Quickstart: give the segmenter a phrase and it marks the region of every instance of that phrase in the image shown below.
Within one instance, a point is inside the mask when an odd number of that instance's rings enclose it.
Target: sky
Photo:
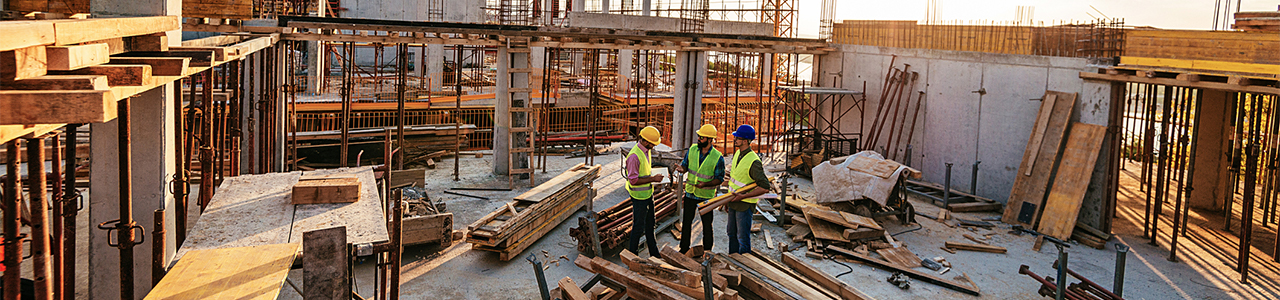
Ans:
[[[1194,29],[1207,30],[1212,28],[1215,0],[997,0],[938,0],[938,20],[973,20],[1014,21],[1018,6],[1034,6],[1033,20],[1048,23],[1066,20],[1090,20],[1101,16],[1094,8],[1111,18],[1123,18],[1127,26],[1151,26],[1168,29]],[[925,20],[927,0],[836,0],[836,23],[840,20]],[[822,0],[792,0],[797,2],[799,37],[813,38],[817,36]],[[1276,11],[1280,4],[1280,0],[1240,0],[1241,11]],[[1230,0],[1234,12],[1235,0]]]

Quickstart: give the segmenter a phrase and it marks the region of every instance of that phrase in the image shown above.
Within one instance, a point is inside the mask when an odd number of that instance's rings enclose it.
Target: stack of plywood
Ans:
[[[596,165],[588,167],[581,163],[569,170],[517,197],[469,226],[466,241],[473,244],[474,249],[501,253],[500,259],[506,261],[513,258],[570,216],[575,211],[584,207],[589,208],[595,193],[589,184],[597,178],[600,166]]]

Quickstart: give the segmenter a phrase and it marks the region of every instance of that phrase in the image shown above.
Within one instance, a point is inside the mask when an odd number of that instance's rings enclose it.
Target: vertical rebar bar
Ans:
[[[945,209],[949,208],[949,204],[951,187],[951,179],[952,169],[953,163],[947,162],[949,163],[945,163],[946,171],[944,181],[943,194],[942,203],[942,207]]]

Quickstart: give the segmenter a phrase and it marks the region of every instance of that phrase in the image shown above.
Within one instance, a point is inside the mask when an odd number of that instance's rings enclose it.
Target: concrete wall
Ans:
[[[679,18],[643,16],[579,12],[567,12],[568,26],[575,27],[584,27],[641,30],[680,32],[680,26]],[[757,35],[772,35],[774,25],[765,23],[722,21],[709,20],[704,22],[704,32],[720,34]]]
[[[1084,81],[1077,76],[1080,71],[1096,72],[1087,59],[1075,58],[1000,54],[848,45],[839,45],[838,51],[818,57],[814,81],[820,86],[833,86],[861,90],[865,81],[867,97],[867,119],[853,112],[838,122],[843,133],[857,132],[859,121],[869,132],[877,108],[884,77],[896,55],[895,67],[910,63],[910,71],[919,72],[919,81],[911,95],[923,90],[925,96],[912,140],[912,166],[923,171],[925,180],[940,183],[945,179],[945,163],[953,163],[952,187],[964,191],[970,190],[972,163],[980,161],[976,193],[1003,203],[1007,201],[1043,96],[1047,90],[1079,93],[1072,120],[1085,123],[1105,125],[1109,119],[1111,83]],[[1103,182],[1108,154],[1103,150],[1082,211],[1082,222],[1095,224],[1102,219],[1097,213],[1105,194]]]

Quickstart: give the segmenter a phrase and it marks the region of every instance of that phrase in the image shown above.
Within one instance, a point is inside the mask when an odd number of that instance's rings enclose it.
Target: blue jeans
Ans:
[[[746,211],[737,211],[729,208],[727,218],[729,245],[728,254],[739,253],[751,253],[751,242],[750,231],[752,224],[752,213],[750,210]]]

